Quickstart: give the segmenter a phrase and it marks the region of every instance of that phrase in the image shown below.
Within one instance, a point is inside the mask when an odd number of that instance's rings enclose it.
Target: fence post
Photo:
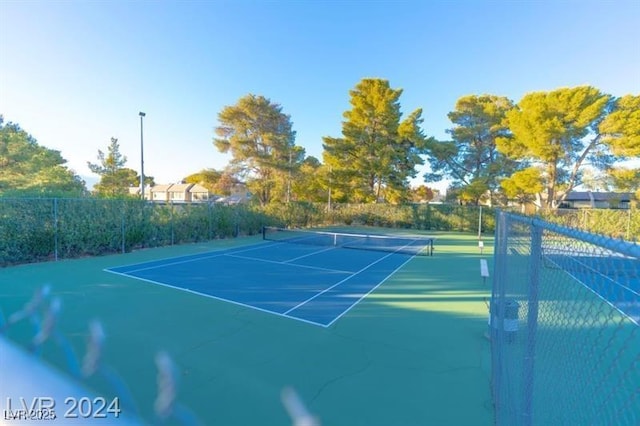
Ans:
[[[55,261],[58,261],[58,247],[59,243],[58,230],[58,207],[57,198],[53,198],[53,208],[54,242],[54,257]]]
[[[239,218],[238,210],[240,205],[238,202],[233,208],[233,225],[232,236],[236,239],[239,235],[239,231],[240,227],[239,222],[238,216]],[[287,205],[285,208],[288,213],[290,206]]]
[[[213,236],[212,211],[212,206],[211,201],[207,201],[207,209],[208,229],[208,240],[213,240]]]
[[[171,199],[168,204],[170,216],[170,245],[174,245],[174,217],[173,206],[173,202]]]
[[[504,410],[501,392],[502,387],[501,383],[505,367],[504,360],[504,342],[502,338],[503,319],[500,313],[505,311],[496,307],[504,302],[506,294],[505,288],[507,277],[507,262],[508,226],[507,215],[502,210],[496,210],[496,237],[494,243],[494,247],[495,271],[493,277],[492,294],[489,309],[489,325],[492,359],[491,384],[496,413],[496,424],[504,424],[500,420],[504,414]]]
[[[124,255],[125,251],[126,241],[125,228],[125,211],[126,205],[123,199],[122,203],[121,214],[121,250]]]
[[[524,360],[524,375],[523,379],[524,389],[523,413],[522,424],[525,426],[529,426],[533,424],[534,371],[537,325],[539,304],[538,295],[542,257],[542,229],[534,219],[531,223],[530,263],[527,301],[528,305],[527,326],[527,338]]]

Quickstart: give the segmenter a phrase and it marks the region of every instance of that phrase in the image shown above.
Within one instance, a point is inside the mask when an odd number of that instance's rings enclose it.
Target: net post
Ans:
[[[534,370],[536,338],[539,303],[538,293],[540,278],[540,272],[542,257],[542,228],[532,221],[531,226],[530,266],[527,299],[528,306],[527,323],[527,336],[523,370],[524,375],[523,380],[524,387],[523,402],[522,425],[529,426],[533,424],[533,418]]]

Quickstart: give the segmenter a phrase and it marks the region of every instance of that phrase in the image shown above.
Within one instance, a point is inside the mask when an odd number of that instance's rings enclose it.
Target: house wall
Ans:
[[[208,193],[196,192],[191,192],[191,201],[195,202],[198,201],[205,201],[209,199]]]
[[[190,195],[186,192],[169,192],[169,197],[171,201],[182,201],[182,202],[186,201],[190,201],[188,195]]]
[[[572,201],[570,202],[570,206],[573,208],[592,208],[592,206],[591,201],[585,201],[587,200],[583,201]]]
[[[163,191],[154,191],[156,192],[152,192],[152,197],[153,201],[167,201],[167,192]]]

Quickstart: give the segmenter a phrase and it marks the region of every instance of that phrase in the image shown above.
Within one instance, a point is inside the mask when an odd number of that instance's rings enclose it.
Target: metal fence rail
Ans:
[[[492,293],[490,329],[492,360],[492,387],[497,425],[598,425],[603,424],[640,425],[640,245],[572,229],[540,220],[498,211],[496,218],[495,269]]]

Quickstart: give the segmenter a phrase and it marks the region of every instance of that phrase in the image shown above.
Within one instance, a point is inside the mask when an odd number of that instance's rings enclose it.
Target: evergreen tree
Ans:
[[[323,157],[326,165],[330,168],[334,186],[338,192],[344,194],[349,201],[366,202],[387,200],[392,201],[402,201],[410,198],[409,178],[415,177],[416,173],[415,167],[423,163],[420,156],[425,151],[425,138],[420,128],[422,109],[416,109],[402,122],[399,99],[402,93],[402,89],[392,89],[386,79],[362,79],[350,93],[351,109],[345,112],[341,138],[323,137],[324,152]]]
[[[100,181],[94,187],[94,193],[100,197],[111,198],[115,198],[129,196],[129,188],[133,186],[138,186],[140,181],[139,176],[135,170],[124,167],[126,163],[127,158],[121,154],[118,139],[112,137],[106,153],[98,149],[98,163],[87,162],[89,169],[94,173],[100,176]],[[149,176],[145,176],[145,185],[153,183],[153,177]]]
[[[262,96],[248,95],[239,100],[236,105],[224,107],[218,116],[220,124],[215,130],[214,144],[219,151],[232,153],[231,168],[238,179],[246,182],[249,189],[261,203],[265,204],[275,199],[286,200],[291,181],[304,157],[304,149],[295,145],[295,133],[289,116],[283,113],[281,106]]]
[[[513,159],[532,163],[542,169],[541,179],[544,187],[544,195],[540,197],[542,207],[556,209],[571,190],[581,182],[582,169],[587,164],[596,169],[608,169],[617,161],[640,153],[640,114],[638,110],[640,97],[626,96],[618,100],[590,86],[572,88],[564,88],[548,92],[537,92],[526,94],[516,107],[506,113],[506,123],[514,137],[497,139],[499,150]]]
[[[65,166],[66,160],[61,156],[60,152],[40,146],[35,139],[16,124],[10,122],[5,124],[3,118],[0,114],[0,195],[15,194],[80,196],[86,194],[86,189],[84,181],[72,171]]]
[[[439,141],[431,140],[428,145],[429,161],[432,172],[425,175],[425,181],[433,182],[448,178],[460,196],[465,201],[477,204],[482,197],[487,196],[491,200],[499,187],[500,177],[508,176],[516,169],[517,163],[499,152],[496,145],[496,138],[509,136],[508,128],[503,124],[507,111],[513,108],[513,102],[506,98],[493,95],[472,95],[460,98],[456,103],[455,110],[449,113],[448,117],[455,126],[447,132],[452,136],[452,141]]]

